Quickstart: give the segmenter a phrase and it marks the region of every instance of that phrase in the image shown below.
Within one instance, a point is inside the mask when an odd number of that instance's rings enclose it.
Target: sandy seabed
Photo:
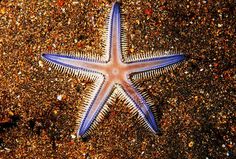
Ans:
[[[155,1],[140,0],[134,1],[128,0],[122,2],[122,9],[127,31],[128,47],[131,54],[139,54],[151,49],[177,50],[186,54],[189,58],[174,70],[165,73],[156,79],[148,81],[141,81],[141,90],[147,90],[148,94],[152,96],[157,109],[158,118],[157,123],[161,130],[160,134],[155,135],[143,128],[131,114],[123,102],[118,99],[115,105],[111,106],[110,112],[90,136],[84,139],[76,138],[76,121],[80,104],[84,94],[91,84],[71,76],[63,74],[50,68],[40,57],[43,51],[82,51],[93,50],[101,55],[101,38],[107,15],[111,7],[112,1],[100,0],[69,0],[37,1],[15,0],[17,1],[0,0],[0,159],[31,158],[61,158],[108,159],[112,158],[123,159],[148,159],[152,158],[171,159],[202,159],[234,158],[236,154],[235,142],[236,126],[235,95],[235,47],[235,25],[236,5],[233,0],[223,1],[212,1],[208,0],[196,1],[169,1],[165,0]]]

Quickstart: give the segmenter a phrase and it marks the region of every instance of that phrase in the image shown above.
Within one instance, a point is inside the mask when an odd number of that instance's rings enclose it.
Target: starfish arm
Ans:
[[[110,81],[106,81],[104,77],[101,77],[99,80],[94,83],[94,85],[95,89],[92,91],[92,95],[87,97],[86,96],[87,105],[84,105],[83,109],[82,107],[82,112],[79,116],[79,128],[77,132],[77,135],[83,137],[87,136],[91,131],[95,128],[99,121],[101,121],[105,115],[109,110],[109,108],[106,102],[111,93],[112,87],[113,86],[111,82]]]
[[[119,2],[115,2],[114,4],[113,2],[112,10],[111,8],[110,14],[107,19],[107,24],[105,29],[105,33],[103,37],[104,45],[104,53],[105,53],[104,57],[105,61],[110,61],[112,51],[115,49],[119,49],[120,51],[120,34],[121,30],[120,9],[120,4]],[[120,54],[119,56],[121,56]]]
[[[173,53],[167,52],[167,54],[163,54],[155,57],[147,58],[140,58],[140,60],[136,60],[127,64],[130,66],[128,66],[131,73],[137,72],[141,72],[158,69],[163,68],[168,68],[168,66],[173,66],[178,63],[182,62],[185,58],[185,55],[180,53]]]
[[[141,123],[142,124],[150,130],[155,133],[159,132],[159,128],[157,126],[154,115],[149,105],[138,91],[133,85],[130,81],[123,81],[122,84],[124,91],[125,92],[127,97],[132,101],[128,102],[128,106],[131,108],[131,112],[134,113],[138,113],[139,115],[139,119]]]
[[[149,58],[139,58],[142,60],[135,60],[129,63],[128,64],[129,70],[129,74],[132,74],[132,80],[147,79],[153,78],[169,70],[171,70],[175,68],[185,59],[185,55],[180,53],[172,53],[168,51],[160,54],[158,51],[158,56],[154,56]]]
[[[71,68],[77,70],[78,75],[80,78],[84,78],[83,77],[82,73],[87,74],[83,72],[96,73],[100,73],[99,71],[103,69],[106,63],[93,59],[81,57],[76,55],[59,54],[55,53],[43,53],[42,55],[42,59],[49,63],[51,66],[55,68],[63,71],[68,72],[68,68]]]

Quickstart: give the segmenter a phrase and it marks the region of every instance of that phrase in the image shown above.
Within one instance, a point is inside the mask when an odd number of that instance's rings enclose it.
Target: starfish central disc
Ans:
[[[113,68],[112,71],[113,76],[114,75],[118,75],[119,74],[119,70],[117,68]]]

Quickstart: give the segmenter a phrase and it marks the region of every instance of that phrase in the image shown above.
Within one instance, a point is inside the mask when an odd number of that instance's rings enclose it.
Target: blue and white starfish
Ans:
[[[85,97],[82,110],[79,114],[79,118],[77,135],[84,137],[90,133],[104,116],[109,109],[108,105],[112,105],[117,97],[126,102],[127,106],[131,108],[131,112],[138,115],[139,120],[143,125],[154,133],[159,131],[154,114],[154,107],[150,97],[146,94],[138,91],[137,86],[139,85],[138,80],[139,79],[143,80],[153,78],[160,74],[165,70],[172,69],[179,63],[185,59],[184,54],[167,51],[154,51],[143,54],[128,55],[126,44],[125,45],[126,39],[121,18],[120,2],[115,2],[112,7],[108,21],[104,41],[104,52],[102,56],[98,56],[91,52],[87,53],[75,53],[72,55],[67,53],[61,54],[46,52],[42,54],[42,58],[52,66],[57,69],[62,70],[63,72],[71,74],[81,79],[92,81],[94,82],[89,92]]]

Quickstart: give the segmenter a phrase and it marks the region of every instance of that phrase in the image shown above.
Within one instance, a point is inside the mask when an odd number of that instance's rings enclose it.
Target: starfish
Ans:
[[[107,20],[107,25],[104,40],[103,55],[99,56],[91,52],[84,53],[84,52],[69,53],[47,52],[42,53],[42,57],[50,66],[69,74],[73,75],[80,79],[91,81],[93,83],[82,104],[82,108],[79,114],[77,136],[86,137],[102,119],[109,110],[109,105],[113,105],[117,97],[124,101],[131,110],[132,114],[138,114],[138,118],[141,124],[155,134],[159,132],[159,129],[156,122],[155,113],[155,107],[149,95],[139,91],[138,88],[140,85],[138,81],[156,77],[166,71],[172,69],[185,59],[185,57],[182,53],[167,51],[148,51],[143,54],[136,54],[128,55],[128,49],[126,45],[126,38],[121,16],[120,2],[114,2],[109,16]]]

